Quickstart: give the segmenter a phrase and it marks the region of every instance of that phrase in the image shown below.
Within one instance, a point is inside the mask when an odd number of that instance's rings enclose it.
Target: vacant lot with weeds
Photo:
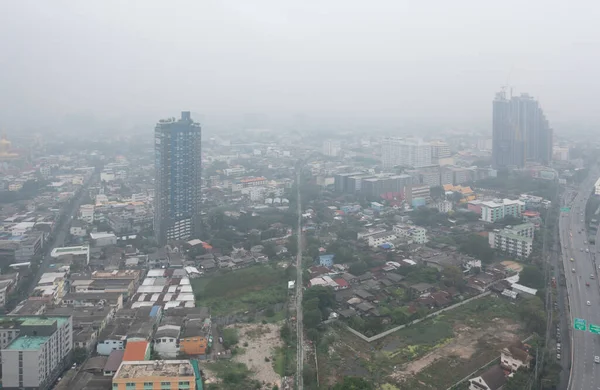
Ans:
[[[240,313],[259,310],[270,307],[275,304],[285,302],[287,295],[287,282],[286,271],[280,267],[274,267],[267,265],[258,265],[247,268],[193,279],[191,283],[196,299],[196,306],[205,306],[210,308],[213,316]]]
[[[319,367],[322,383],[331,383],[345,375],[363,375],[381,384],[389,383],[390,387],[401,390],[416,389],[445,389],[500,354],[500,350],[514,340],[526,337],[525,332],[520,324],[517,305],[504,299],[490,296],[475,301],[413,326],[401,330],[377,342],[369,344],[359,339],[341,327],[334,327],[331,331],[337,339],[319,357]]]

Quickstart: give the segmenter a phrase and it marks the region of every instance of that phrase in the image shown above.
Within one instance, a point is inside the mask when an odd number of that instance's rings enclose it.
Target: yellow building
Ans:
[[[112,390],[196,390],[196,377],[194,368],[192,364],[189,360],[158,360],[154,361],[123,361],[113,378],[112,385]]]

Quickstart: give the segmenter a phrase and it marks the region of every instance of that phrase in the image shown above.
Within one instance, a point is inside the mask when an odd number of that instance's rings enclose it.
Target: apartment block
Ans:
[[[517,200],[504,199],[500,201],[490,201],[481,203],[481,220],[492,223],[502,219],[509,215],[520,218],[525,206],[524,202]]]
[[[2,362],[2,389],[38,389],[43,390],[50,389],[57,378],[70,362],[69,358],[73,345],[73,326],[71,317],[53,316],[6,316],[0,318],[0,332]]]
[[[515,257],[523,259],[529,257],[533,249],[534,224],[528,223],[490,232],[488,237],[490,246]]]

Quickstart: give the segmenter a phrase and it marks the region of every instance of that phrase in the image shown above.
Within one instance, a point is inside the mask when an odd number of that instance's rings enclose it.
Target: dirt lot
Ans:
[[[477,352],[478,346],[481,342],[494,344],[500,349],[505,346],[518,339],[517,334],[519,325],[500,319],[495,319],[492,325],[485,328],[476,330],[466,326],[454,326],[454,332],[456,336],[449,342],[418,359],[410,362],[392,374],[390,377],[396,381],[403,380],[409,376],[414,376],[438,360],[444,358],[453,357],[468,360]]]
[[[269,389],[275,384],[280,385],[280,376],[273,370],[273,350],[281,345],[280,332],[280,324],[237,324],[229,327],[234,327],[238,330],[239,336],[239,345],[243,350],[243,352],[235,356],[233,360],[243,363],[254,373],[253,378],[265,383],[270,384]],[[265,361],[266,357],[270,361]]]
[[[502,261],[501,264],[508,268],[509,268],[517,272],[520,272],[523,268],[524,267],[520,264],[514,261],[508,260],[504,261]]]

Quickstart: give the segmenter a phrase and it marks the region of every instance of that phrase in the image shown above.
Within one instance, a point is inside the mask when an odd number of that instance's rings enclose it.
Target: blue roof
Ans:
[[[150,312],[149,316],[152,317],[156,317],[158,313],[159,309],[160,311],[160,306],[153,306]]]

